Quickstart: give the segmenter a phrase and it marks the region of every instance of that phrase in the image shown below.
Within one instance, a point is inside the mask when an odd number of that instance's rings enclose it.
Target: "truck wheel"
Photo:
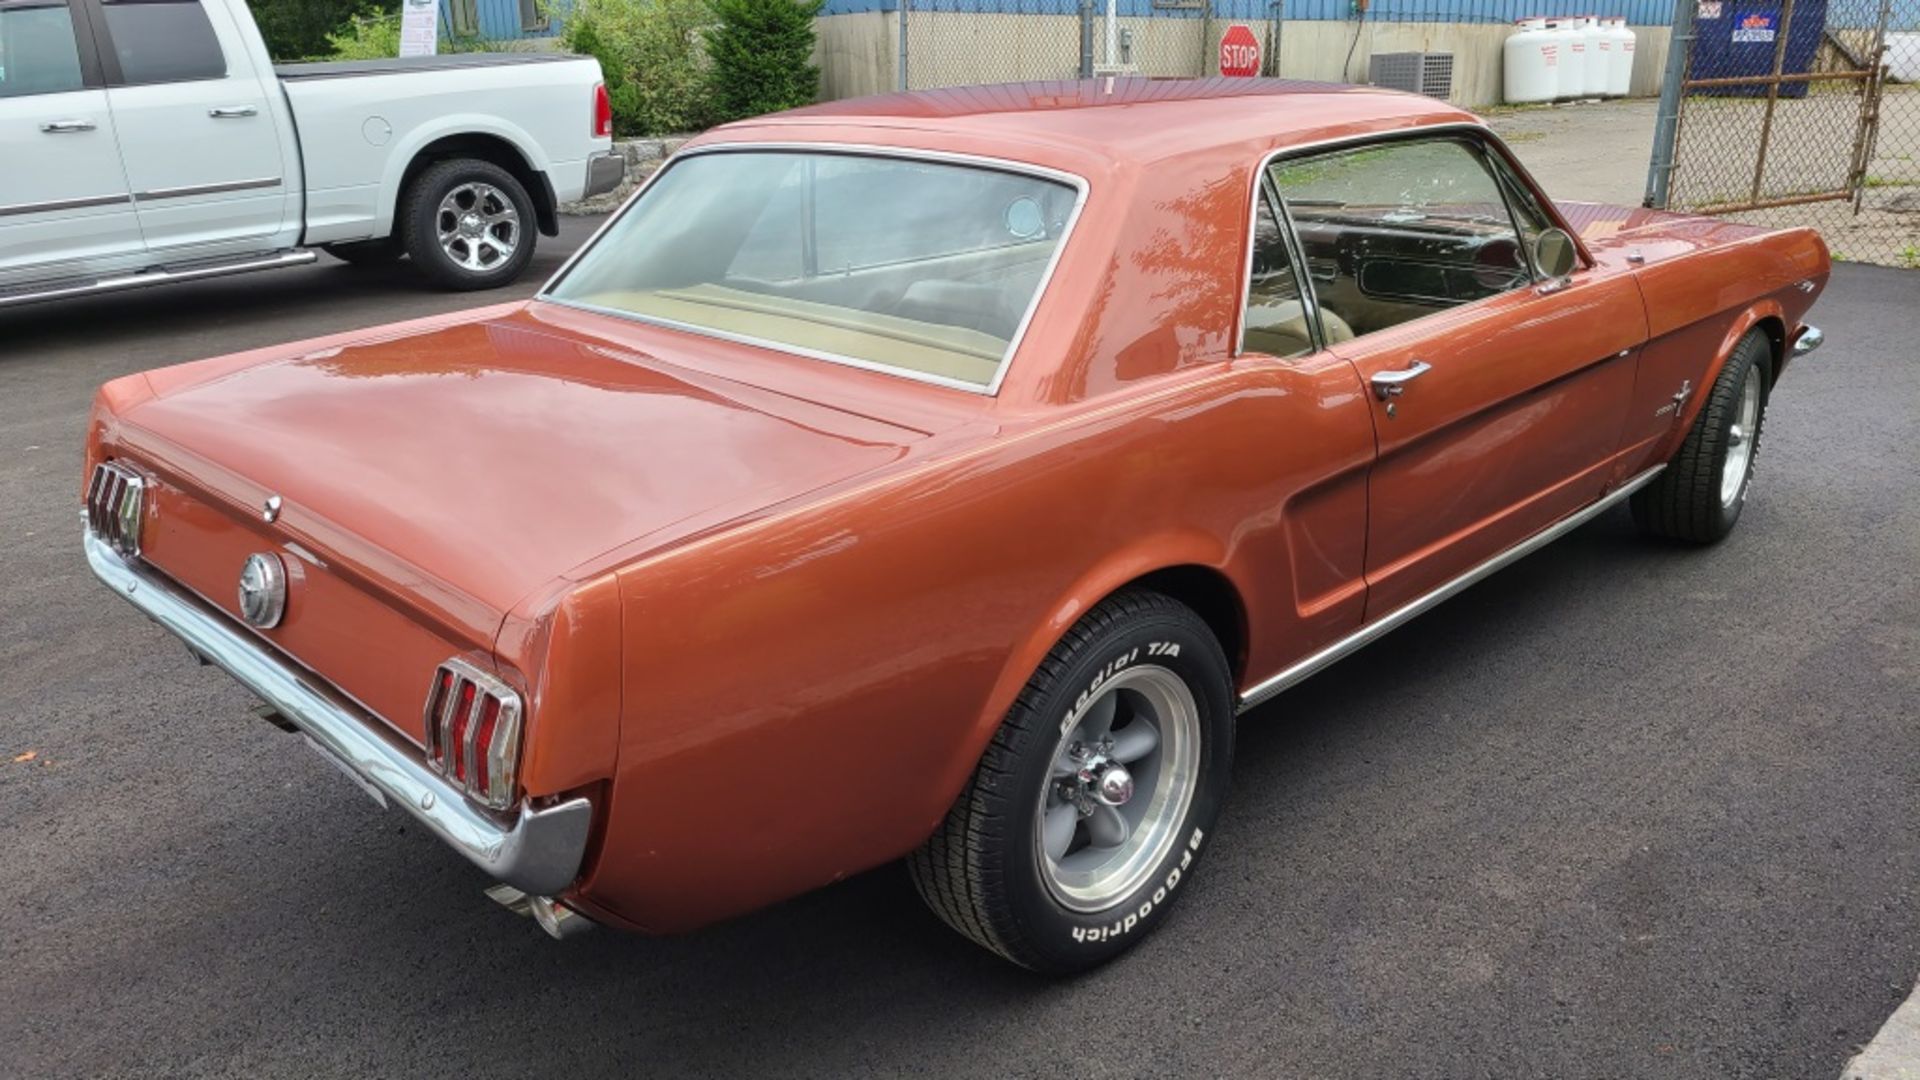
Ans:
[[[1711,387],[1706,403],[1668,467],[1629,499],[1636,525],[1648,534],[1699,544],[1711,544],[1724,538],[1736,524],[1749,493],[1760,442],[1773,358],[1767,336],[1755,329],[1741,339]]]
[[[1022,966],[1051,975],[1082,971],[1114,958],[1159,926],[1196,869],[1227,789],[1234,734],[1231,672],[1217,640],[1196,613],[1160,593],[1127,589],[1098,605],[1054,647],[1013,705],[942,826],[908,861],[916,889],[935,913],[957,931]]]
[[[389,237],[376,240],[360,241],[323,245],[323,250],[334,257],[357,267],[377,267],[390,265],[401,259],[406,254],[398,242]]]
[[[535,243],[535,207],[521,184],[507,171],[489,162],[460,158],[431,166],[414,181],[405,196],[400,234],[415,266],[435,283],[449,289],[462,291],[492,288],[509,284],[520,276],[533,256]]]

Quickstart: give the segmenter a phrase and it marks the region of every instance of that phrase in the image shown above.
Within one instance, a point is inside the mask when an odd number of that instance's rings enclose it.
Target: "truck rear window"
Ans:
[[[103,0],[103,11],[124,82],[131,85],[225,78],[226,64],[214,30],[199,0]]]
[[[973,389],[992,389],[1035,303],[1078,205],[1079,190],[1060,180],[997,168],[904,157],[808,151],[726,151],[695,154],[673,163],[551,289],[547,298],[698,332]]]

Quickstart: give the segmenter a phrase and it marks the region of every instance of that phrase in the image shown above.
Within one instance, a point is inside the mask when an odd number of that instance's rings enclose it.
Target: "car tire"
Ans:
[[[968,784],[937,831],[908,861],[915,888],[936,914],[958,932],[1021,966],[1046,974],[1069,974],[1110,961],[1157,928],[1192,875],[1214,827],[1228,786],[1235,726],[1230,667],[1213,633],[1191,609],[1160,593],[1129,588],[1096,606],[1050,651],[995,733]],[[1131,774],[1130,797],[1113,804],[1116,764]]]
[[[482,160],[458,159],[436,163],[418,176],[405,193],[400,232],[406,252],[418,270],[437,285],[455,291],[490,289],[511,283],[522,274],[533,256],[538,225],[533,202],[518,180],[501,167]]]
[[[1772,349],[1768,338],[1756,328],[1739,341],[1713,383],[1705,403],[1684,441],[1664,471],[1629,499],[1635,524],[1646,534],[1697,544],[1713,544],[1729,534],[1738,520],[1750,491],[1759,450],[1772,370]]]
[[[360,241],[323,245],[323,250],[334,257],[356,267],[380,267],[392,265],[405,256],[405,251],[392,237],[375,240]]]

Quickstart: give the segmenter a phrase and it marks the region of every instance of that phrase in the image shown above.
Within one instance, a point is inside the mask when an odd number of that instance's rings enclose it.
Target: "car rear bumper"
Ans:
[[[1824,333],[1817,327],[1809,324],[1802,327],[1793,342],[1792,351],[1793,356],[1798,357],[1807,355],[1819,349],[1824,343]]]
[[[616,189],[624,178],[626,171],[626,160],[619,150],[614,150],[588,158],[587,163],[587,178],[582,198],[589,198]]]
[[[387,725],[307,670],[279,656],[221,612],[184,589],[123,556],[89,530],[82,543],[91,569],[109,588],[185,642],[196,655],[221,668],[268,703],[370,791],[392,801],[479,868],[500,881],[533,896],[551,896],[567,889],[579,875],[589,836],[592,804],[580,797],[536,809],[524,801],[506,822],[471,804],[462,793],[429,768],[418,749],[391,732]]]

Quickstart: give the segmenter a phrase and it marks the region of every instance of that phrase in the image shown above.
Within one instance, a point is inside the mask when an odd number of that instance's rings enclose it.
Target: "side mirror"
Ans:
[[[1572,237],[1561,228],[1548,228],[1535,239],[1533,246],[1534,263],[1538,270],[1550,280],[1562,279],[1571,274],[1578,266],[1578,249]]]

